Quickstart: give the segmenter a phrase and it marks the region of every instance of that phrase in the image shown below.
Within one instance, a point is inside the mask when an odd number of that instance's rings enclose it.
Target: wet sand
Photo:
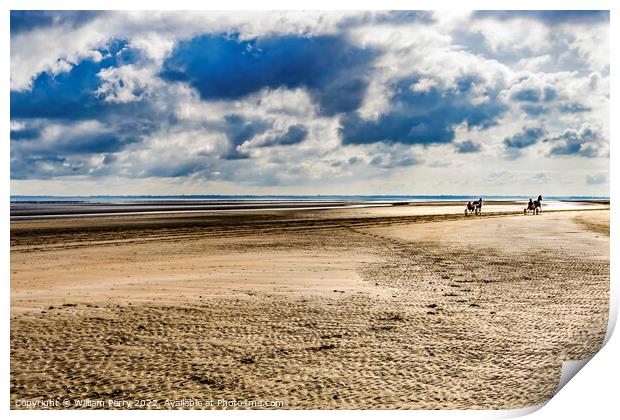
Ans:
[[[609,299],[609,206],[560,207],[537,216],[523,216],[520,202],[486,206],[483,216],[464,216],[459,206],[405,206],[319,210],[263,210],[259,212],[127,216],[19,221],[11,221],[11,400],[13,409],[17,400],[66,399],[164,400],[192,399],[281,400],[286,408],[520,408],[550,399],[558,383],[562,361],[585,358],[599,349],[606,330]]]

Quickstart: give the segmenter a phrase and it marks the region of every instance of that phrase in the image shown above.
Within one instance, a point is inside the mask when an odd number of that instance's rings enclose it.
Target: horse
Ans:
[[[481,200],[476,200],[478,201],[471,202],[471,201],[467,203],[465,210],[465,215],[472,213],[477,214],[477,215],[481,213],[482,204]]]
[[[467,214],[472,213],[475,211],[475,207],[472,203],[471,201],[469,202],[468,202],[464,211],[465,215],[469,215]]]
[[[539,195],[536,201],[538,202],[539,206],[539,212],[542,213],[542,197],[543,196]]]
[[[538,200],[534,200],[534,201],[529,202],[527,208],[524,209],[524,215],[529,214],[527,213],[531,211],[533,215],[535,215],[539,214],[542,210],[541,204]]]

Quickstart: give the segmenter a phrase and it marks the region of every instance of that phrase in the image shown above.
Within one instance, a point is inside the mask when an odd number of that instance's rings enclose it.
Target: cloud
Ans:
[[[339,27],[346,28],[353,26],[358,26],[376,24],[402,24],[425,23],[432,23],[435,21],[432,12],[426,11],[404,10],[392,10],[390,11],[367,11],[354,15],[343,18],[339,23]]]
[[[203,100],[231,100],[238,99],[266,88],[275,89],[282,87],[290,89],[301,87],[308,89],[312,98],[318,103],[320,114],[331,115],[356,110],[363,100],[368,82],[366,71],[376,54],[371,50],[353,46],[342,36],[319,36],[315,37],[283,36],[264,37],[250,40],[241,40],[238,35],[214,35],[208,34],[180,43],[164,62],[161,77],[168,81],[185,82],[197,90]]]
[[[75,171],[65,165],[65,158],[60,157],[34,158],[25,156],[11,157],[10,173],[11,179],[23,180],[28,179],[46,179],[65,175],[75,175]]]
[[[286,132],[273,135],[269,136],[263,141],[259,145],[260,147],[281,146],[285,146],[298,144],[305,140],[308,134],[308,129],[304,125],[298,124],[290,125],[286,131]]]
[[[16,140],[33,139],[39,137],[40,133],[40,129],[32,127],[30,128],[25,128],[21,127],[17,129],[10,129],[10,140]]]
[[[146,100],[153,89],[159,88],[160,82],[154,76],[150,68],[139,68],[131,64],[118,67],[110,67],[104,68],[97,73],[97,75],[102,83],[95,92],[95,96],[103,98],[105,102],[118,103],[126,103]]]
[[[11,119],[30,118],[88,119],[103,113],[110,107],[97,94],[100,84],[99,73],[127,60],[126,41],[114,41],[98,51],[105,57],[99,60],[91,59],[86,59],[73,66],[67,71],[55,75],[49,72],[43,72],[35,79],[31,90],[17,91],[12,91],[10,98],[10,109]]]
[[[104,175],[109,175],[114,172],[110,170],[109,159],[106,159],[106,155],[92,155],[84,156],[80,155],[60,156],[44,156],[14,155],[12,152],[11,161],[11,179],[27,180],[28,179],[52,179],[60,177],[68,177],[83,176],[95,178]]]
[[[147,167],[141,175],[143,177],[173,178],[193,176],[194,175],[201,172],[208,172],[213,168],[208,159],[193,156],[186,159],[171,161],[160,161]]]
[[[157,128],[157,123],[137,112],[127,115],[104,110],[93,114],[94,118],[85,118],[88,115],[68,113],[65,118],[60,114],[54,114],[49,118],[39,118],[40,113],[35,114],[36,117],[17,120],[11,133],[11,176],[20,179],[61,176],[88,175],[93,177],[101,173],[97,168],[113,164],[113,157],[109,154],[119,152],[148,138]],[[60,100],[58,106],[63,105]]]
[[[515,89],[511,94],[511,99],[518,101],[529,102],[539,102],[543,101],[547,102],[552,100],[557,97],[557,93],[552,87],[546,87],[541,90],[537,89],[529,88]]]
[[[341,120],[340,133],[344,144],[365,144],[381,142],[423,145],[452,142],[454,138],[454,126],[465,123],[469,127],[486,128],[495,124],[497,119],[506,109],[497,96],[497,92],[486,90],[475,76],[468,76],[457,80],[454,86],[442,89],[424,81],[424,89],[419,88],[422,78],[411,78],[398,81],[393,88],[394,93],[390,100],[389,111],[381,115],[376,119],[364,119],[357,113],[346,114]]]
[[[596,96],[595,91],[599,89],[597,85],[600,79],[598,73],[592,73],[587,76],[564,71],[565,72],[547,73],[543,72],[533,73],[526,71],[522,71],[515,82],[501,94],[517,104],[523,112],[534,117],[556,113],[565,114],[573,114],[592,111],[593,107],[592,98]]]
[[[566,177],[538,177],[545,189],[575,195],[571,188],[585,188],[584,175],[599,173],[609,156],[609,14],[507,12],[495,16],[466,12],[369,11],[365,12],[116,12],[76,13],[61,11],[11,12],[11,175],[17,192],[26,184],[47,193],[62,184],[64,193],[83,182],[90,194],[114,176],[129,194],[133,188],[192,185],[193,192],[218,191],[245,193],[249,189],[270,193],[311,191],[400,192],[407,187],[401,176],[416,179],[416,191],[440,191],[461,188],[499,192],[529,184],[530,174],[564,172]],[[515,174],[499,191],[485,176],[504,171]],[[469,155],[483,150],[486,154],[483,164]],[[545,129],[545,135],[534,135],[526,129]],[[528,160],[509,161],[528,152]],[[587,134],[584,124],[597,134]]]
[[[589,185],[601,185],[606,184],[610,181],[609,180],[608,174],[604,173],[598,173],[600,174],[587,175],[586,179],[586,183]]]
[[[455,148],[457,152],[462,154],[469,153],[474,153],[479,152],[482,148],[482,146],[478,143],[473,142],[473,141],[469,139],[464,141],[456,143],[455,144]]]
[[[588,112],[592,110],[592,108],[583,104],[574,102],[576,103],[569,103],[561,105],[557,108],[562,112],[567,113],[577,113]]]
[[[73,28],[80,26],[99,16],[101,12],[95,11],[63,11],[41,10],[11,10],[10,15],[10,28],[11,36],[21,33],[52,26],[66,26]]]
[[[410,154],[399,155],[387,153],[381,153],[373,156],[369,161],[370,165],[383,169],[393,169],[395,168],[412,166],[420,163],[420,161],[414,156]]]
[[[546,134],[545,128],[540,127],[523,127],[521,131],[516,133],[509,137],[505,137],[503,141],[504,149],[504,153],[503,157],[507,160],[513,160],[523,156],[525,150],[541,141]]]
[[[524,127],[522,131],[504,139],[504,145],[508,148],[519,149],[523,149],[533,145],[543,138],[546,133],[544,129],[540,127]]]
[[[483,11],[477,11],[473,13],[474,18],[485,19],[491,18],[504,21],[524,18],[537,20],[549,25],[564,24],[569,23],[576,24],[583,23],[588,24],[602,22],[609,22],[609,11],[603,10],[513,10],[497,11],[485,10]]]
[[[271,128],[271,124],[265,121],[255,119],[253,120],[249,120],[240,115],[234,114],[225,116],[225,133],[229,141],[228,150],[221,157],[228,160],[245,159],[249,158],[248,154],[240,150],[240,146],[247,141],[251,140],[256,135],[262,133]]]
[[[542,105],[536,104],[523,104],[520,108],[522,111],[531,116],[537,117],[548,113],[551,111],[550,107]]]
[[[602,144],[604,140],[601,130],[586,123],[585,123],[578,129],[567,129],[561,134],[555,137],[545,139],[545,141],[551,143],[550,155],[576,155],[584,157],[596,157],[603,154],[603,149]]]
[[[569,75],[563,74],[548,75],[544,73],[525,73],[527,74],[509,88],[508,93],[511,100],[519,102],[535,103],[547,103],[553,101],[559,96],[555,85],[560,79]]]
[[[143,135],[148,134],[150,129],[148,126],[138,128],[132,123],[120,123],[120,125],[109,125],[93,120],[88,120],[77,123],[66,123],[41,126],[34,124],[32,128],[27,128],[18,132],[30,131],[34,134],[30,136],[25,136],[13,142],[11,152],[16,155],[31,156],[43,159],[58,156],[84,155],[116,152],[131,144],[140,141]]]
[[[609,64],[609,11],[479,11],[473,13],[467,29],[457,28],[457,35],[464,34],[461,42],[473,52],[497,59],[513,68],[534,71],[557,72],[576,69],[607,72]],[[547,57],[534,62],[530,60],[541,57]]]
[[[96,50],[100,56],[87,58],[57,74],[47,71],[39,74],[33,82],[30,90],[11,91],[10,102],[11,120],[20,123],[11,133],[12,175],[18,178],[84,175],[94,176],[100,173],[96,169],[113,163],[110,154],[120,152],[129,146],[140,142],[155,132],[164,121],[160,111],[156,110],[154,102],[146,100],[149,92],[143,82],[136,82],[137,78],[143,77],[147,81],[148,69],[136,69],[131,63],[137,60],[138,55],[128,47],[128,41],[114,40]],[[23,165],[17,163],[20,159],[33,165],[32,171]]]

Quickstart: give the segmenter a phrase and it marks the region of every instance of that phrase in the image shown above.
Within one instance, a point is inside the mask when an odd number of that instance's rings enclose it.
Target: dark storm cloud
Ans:
[[[504,143],[507,148],[522,149],[533,145],[543,138],[546,133],[544,129],[540,127],[524,127],[522,131],[510,137],[504,138]]]
[[[304,141],[308,135],[308,131],[306,127],[300,124],[296,124],[288,127],[287,131],[283,134],[269,137],[266,141],[260,144],[261,147],[265,147],[281,145],[292,145],[300,143]]]
[[[78,27],[90,21],[100,15],[103,12],[95,11],[64,11],[42,10],[12,10],[10,13],[10,30],[11,36],[30,31],[34,29],[43,28],[51,26],[67,25],[73,28]]]
[[[395,94],[390,101],[390,109],[377,119],[366,120],[357,112],[348,113],[341,118],[340,132],[343,144],[365,144],[381,142],[409,144],[419,144],[448,143],[454,140],[454,126],[465,122],[470,127],[486,128],[495,124],[498,117],[506,110],[506,106],[497,98],[497,92],[488,92],[488,100],[481,103],[472,103],[472,90],[479,81],[473,76],[460,79],[454,88],[443,90],[433,87],[425,91],[414,91],[411,86],[419,81],[419,78],[411,78],[399,81],[394,88]]]
[[[360,106],[365,94],[368,82],[367,71],[376,54],[373,50],[354,47],[344,37],[335,35],[314,37],[278,36],[243,41],[236,35],[204,35],[179,44],[164,63],[161,75],[165,80],[185,82],[197,90],[203,100],[226,100],[237,99],[256,92],[264,88],[306,88],[324,115],[353,111]]]
[[[469,140],[462,141],[464,142],[455,143],[455,147],[457,152],[462,154],[479,152],[482,148],[480,144],[468,139]]]
[[[525,18],[538,20],[550,25],[569,23],[586,23],[609,22],[609,11],[603,10],[508,10],[496,11],[487,10],[474,12],[473,17],[481,19],[490,18],[501,20],[511,20],[517,18]]]

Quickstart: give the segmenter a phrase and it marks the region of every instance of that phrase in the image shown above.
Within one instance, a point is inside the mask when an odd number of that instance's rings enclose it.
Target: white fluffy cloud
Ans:
[[[97,89],[96,94],[104,98],[105,102],[120,103],[124,103],[138,101],[147,99],[150,95],[152,90],[160,88],[162,84],[155,76],[151,68],[138,68],[132,64],[114,68],[107,68],[100,71],[98,75],[102,81],[101,86]]]

